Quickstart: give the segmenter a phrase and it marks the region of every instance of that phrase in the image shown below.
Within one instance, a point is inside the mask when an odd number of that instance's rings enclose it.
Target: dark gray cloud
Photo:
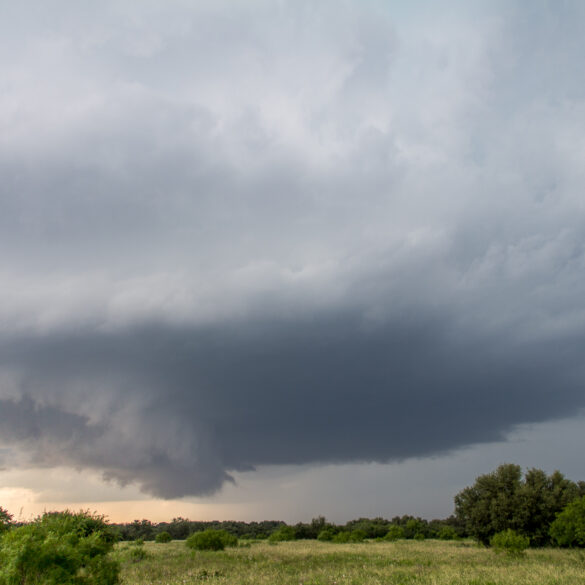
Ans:
[[[582,353],[585,330],[585,223],[583,219],[583,80],[573,73],[585,48],[579,25],[584,11],[577,2],[464,6],[456,2],[440,16],[423,4],[409,11],[398,5],[311,3],[127,3],[107,3],[93,15],[77,7],[32,15],[17,6],[5,7],[12,23],[0,61],[5,71],[0,87],[0,322],[0,437],[5,464],[86,467],[164,498],[214,492],[235,472],[263,465],[398,460],[447,452],[468,445],[504,439],[517,425],[569,416],[584,407]]]
[[[37,463],[96,467],[121,482],[138,481],[147,492],[166,497],[212,491],[228,478],[229,470],[246,470],[258,465],[318,462],[389,461],[444,452],[467,444],[501,439],[514,425],[570,415],[583,406],[581,352],[583,337],[517,343],[498,334],[480,336],[453,326],[457,316],[413,311],[378,323],[367,322],[358,312],[336,313],[291,321],[275,319],[200,328],[153,325],[116,334],[67,336],[38,340],[24,339],[2,349],[9,366],[25,373],[20,383],[25,399],[2,401],[2,439],[30,448]]]

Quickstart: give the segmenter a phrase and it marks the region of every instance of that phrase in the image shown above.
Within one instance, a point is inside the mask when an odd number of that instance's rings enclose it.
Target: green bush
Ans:
[[[330,528],[325,528],[319,532],[317,539],[320,541],[325,542],[332,542],[336,534],[334,530]]]
[[[350,542],[362,542],[366,539],[367,535],[365,531],[361,529],[356,529],[351,531],[350,536]]]
[[[227,530],[219,530],[220,533],[225,547],[237,547],[238,545],[238,537],[231,533],[226,531]]]
[[[269,542],[292,541],[296,539],[295,531],[293,527],[285,525],[283,525],[274,532],[268,538]]]
[[[585,547],[585,495],[569,504],[559,513],[550,528],[550,535],[553,541],[558,545],[564,547]]]
[[[159,533],[158,533],[155,538],[155,542],[158,543],[166,543],[171,542],[172,538],[170,534],[168,532],[164,531]]]
[[[400,526],[395,524],[391,524],[386,534],[383,538],[387,541],[394,541],[405,538],[404,529]]]
[[[92,515],[88,512],[72,513],[67,511],[58,513],[48,513],[36,519],[32,523],[5,531],[0,538],[0,585],[114,585],[119,583],[119,564],[107,556],[113,548],[116,536],[101,516]]]
[[[333,536],[333,542],[338,543],[363,542],[366,537],[366,532],[360,529],[358,529],[351,531],[345,530],[341,531]]]
[[[194,533],[189,536],[186,541],[186,545],[190,548],[197,550],[211,550],[215,551],[222,550],[226,547],[237,546],[238,542],[238,538],[224,530],[218,530],[208,529],[203,531]]]
[[[529,547],[530,541],[528,537],[517,533],[511,529],[507,529],[496,534],[490,539],[490,544],[496,553],[505,553],[509,556],[518,557],[522,556],[527,548]]]
[[[339,532],[333,537],[333,542],[338,543],[346,543],[350,542],[350,532],[345,530],[343,530]]]
[[[440,529],[437,535],[439,539],[444,540],[452,540],[457,539],[457,533],[455,529],[451,526],[444,526],[440,528]]]

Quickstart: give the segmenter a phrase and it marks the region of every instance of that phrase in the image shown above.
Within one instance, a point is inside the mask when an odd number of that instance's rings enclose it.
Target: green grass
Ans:
[[[311,541],[286,542],[275,544],[260,542],[244,547],[229,549],[219,552],[194,552],[188,549],[183,542],[176,541],[166,544],[147,543],[144,548],[147,554],[144,560],[132,562],[128,553],[131,547],[126,544],[119,545],[115,554],[123,561],[122,577],[124,585],[182,585],[204,583],[212,585],[423,585],[574,585],[585,582],[585,555],[580,551],[547,549],[527,551],[526,556],[518,559],[496,554],[490,549],[481,548],[470,542],[427,541],[368,542],[363,544],[334,544]]]

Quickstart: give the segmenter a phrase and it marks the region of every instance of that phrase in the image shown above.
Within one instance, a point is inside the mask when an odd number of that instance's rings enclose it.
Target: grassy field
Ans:
[[[116,553],[123,562],[123,584],[128,585],[181,585],[203,583],[215,584],[268,585],[379,585],[383,584],[394,585],[576,585],[585,583],[585,555],[582,551],[545,549],[528,551],[525,557],[517,559],[495,554],[492,550],[481,548],[470,542],[427,541],[370,542],[361,544],[334,544],[311,541],[284,542],[273,545],[262,542],[218,552],[192,552],[181,542],[176,541],[166,544],[147,543],[144,547],[146,559],[136,562],[129,561],[132,545],[120,544]]]

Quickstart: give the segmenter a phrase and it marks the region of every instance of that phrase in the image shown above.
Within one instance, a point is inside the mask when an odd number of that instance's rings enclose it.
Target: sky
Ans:
[[[319,514],[339,523],[362,516],[449,516],[456,492],[504,462],[562,472],[573,480],[585,479],[581,447],[585,440],[585,78],[579,74],[585,49],[585,4],[579,1],[464,1],[108,0],[101,2],[0,2],[0,505],[24,520],[47,509],[91,508],[115,520],[221,519],[307,521]]]

